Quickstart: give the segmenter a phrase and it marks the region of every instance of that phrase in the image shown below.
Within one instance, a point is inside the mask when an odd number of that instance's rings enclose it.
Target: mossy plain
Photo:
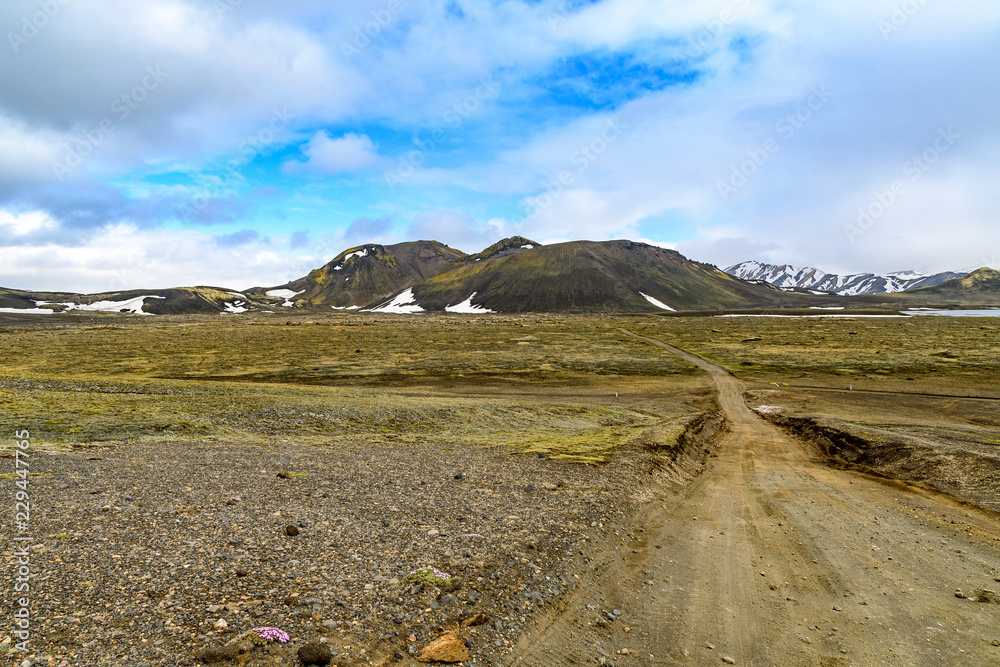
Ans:
[[[659,349],[621,333],[621,327],[671,342],[718,362],[750,382],[908,392],[1000,397],[1000,324],[990,318],[816,319],[631,316],[407,316],[281,313],[240,316],[66,316],[32,326],[0,326],[0,429],[30,429],[41,445],[56,449],[135,439],[243,442],[265,448],[292,444],[353,447],[432,439],[447,446],[503,447],[516,454],[537,454],[584,463],[602,463],[612,451],[648,431],[675,433],[669,426],[706,407],[711,383],[698,370]]]
[[[441,316],[424,317],[266,315],[246,317],[105,317],[78,319],[30,329],[5,328],[0,335],[0,422],[5,430],[28,429],[45,445],[54,449],[134,439],[247,442],[262,447],[296,444],[331,446],[377,446],[379,442],[427,439],[453,446],[503,446],[513,453],[534,454],[586,463],[603,463],[608,453],[649,428],[693,412],[691,392],[706,391],[707,383],[686,363],[632,344],[600,318],[527,316],[516,318]]]

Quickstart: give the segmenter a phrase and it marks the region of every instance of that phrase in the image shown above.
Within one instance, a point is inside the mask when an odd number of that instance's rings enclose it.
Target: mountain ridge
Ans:
[[[881,309],[919,305],[943,307],[1000,305],[1000,272],[984,268],[965,274],[922,276],[907,271],[886,276],[915,284],[931,281],[935,283],[890,294],[880,293],[841,297],[831,292],[782,283],[782,278],[805,285],[843,287],[851,281],[810,268],[803,269],[746,262],[724,271],[715,266],[690,259],[673,250],[629,240],[579,241],[543,245],[522,236],[511,236],[471,255],[436,241],[425,240],[386,245],[371,243],[350,247],[306,275],[274,287],[255,287],[242,291],[206,286],[80,294],[0,289],[0,314],[40,315],[75,311],[150,314],[281,312],[327,312],[345,310],[402,313],[436,312],[467,313],[577,312],[582,313],[655,313],[827,308]],[[753,279],[747,280],[727,272],[739,268]],[[869,279],[876,274],[857,274]]]
[[[812,267],[799,268],[789,265],[776,265],[750,260],[728,267],[725,272],[745,280],[763,281],[783,289],[793,288],[833,293],[842,296],[853,296],[896,293],[933,286],[967,274],[961,272],[946,272],[930,275],[926,275],[911,271],[890,272],[885,274],[865,273],[841,275],[828,273]]]

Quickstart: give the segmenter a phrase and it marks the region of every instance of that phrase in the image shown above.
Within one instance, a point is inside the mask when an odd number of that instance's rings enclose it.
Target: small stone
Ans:
[[[724,663],[732,665],[736,664],[736,660],[729,656],[725,656],[721,659]]]
[[[217,663],[237,659],[239,655],[239,647],[236,643],[220,647],[208,647],[194,654],[195,659],[210,664]]]
[[[455,473],[454,478],[455,480],[459,480],[463,479],[464,475],[464,473],[460,472],[456,474]]]
[[[489,619],[484,613],[478,613],[462,621],[461,625],[464,627],[475,627],[486,624]]]
[[[427,536],[430,537],[436,537],[440,535],[440,531],[436,529],[432,529],[427,532]]]
[[[713,650],[716,648],[714,644],[711,643],[706,641],[704,644],[705,648],[710,649],[708,650]]]
[[[228,623],[222,617],[214,623],[213,627],[217,630],[224,630],[228,628]]]
[[[286,535],[292,537],[297,536],[301,533],[297,526],[289,524],[285,527],[285,531]]]
[[[309,643],[299,648],[297,655],[304,665],[320,665],[322,666],[329,665],[333,658],[331,650],[327,645],[319,643]]]
[[[404,655],[403,653],[397,651],[394,655],[394,657],[395,661],[399,662],[403,660],[405,656]]]
[[[992,641],[992,645],[996,647],[1000,647],[1000,639],[996,639]]]
[[[526,493],[531,493],[535,491],[535,486],[532,484],[527,484],[524,489]]]
[[[292,475],[290,471],[286,470],[283,470],[278,473],[277,472],[277,477],[283,479],[291,479]]]
[[[214,613],[219,612],[222,608],[222,606],[218,605],[211,605],[207,608],[209,613]]]

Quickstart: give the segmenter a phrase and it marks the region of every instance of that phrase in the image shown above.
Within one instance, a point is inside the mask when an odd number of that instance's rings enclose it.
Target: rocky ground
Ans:
[[[326,643],[336,665],[414,664],[421,651],[443,633],[454,628],[469,650],[468,666],[501,664],[535,613],[559,601],[586,570],[592,543],[606,540],[634,508],[643,454],[640,448],[623,450],[610,465],[596,468],[529,457],[512,457],[503,449],[442,448],[431,444],[367,447],[362,441],[320,448],[268,441],[240,444],[141,441],[92,447],[62,454],[33,451],[30,482],[31,510],[32,628],[30,661],[35,665],[197,665],[206,648],[226,646],[255,626],[275,626],[287,632],[291,641],[243,653],[232,665],[301,665],[295,653],[306,643]],[[26,659],[7,632],[0,631],[0,650],[18,664]],[[429,566],[452,577],[420,583],[410,573]],[[12,545],[11,525],[4,523],[4,545]],[[13,561],[12,548],[5,547],[4,562]],[[11,572],[4,586],[12,590]]]

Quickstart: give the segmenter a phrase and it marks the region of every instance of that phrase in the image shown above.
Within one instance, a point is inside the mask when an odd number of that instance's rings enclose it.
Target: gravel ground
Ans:
[[[31,477],[32,660],[35,665],[197,665],[199,650],[226,645],[254,626],[276,626],[290,634],[289,644],[254,649],[232,664],[301,665],[295,652],[306,643],[324,642],[334,651],[333,665],[416,664],[415,656],[439,634],[478,614],[477,625],[460,630],[471,654],[467,665],[499,665],[538,610],[558,602],[586,571],[591,547],[612,535],[634,508],[643,453],[626,448],[601,468],[509,455],[502,448],[461,450],[428,444],[368,447],[359,442],[318,448],[258,441],[241,444],[142,441],[93,447],[67,454],[32,452]],[[406,580],[408,573],[429,565],[454,577],[452,585],[416,585]],[[19,664],[26,656],[13,650],[9,629],[0,631],[0,651]],[[11,526],[5,517],[2,539],[11,546]],[[12,570],[5,575],[5,590],[13,590]],[[13,550],[5,545],[4,561],[14,562]],[[13,459],[0,467],[14,471]]]

